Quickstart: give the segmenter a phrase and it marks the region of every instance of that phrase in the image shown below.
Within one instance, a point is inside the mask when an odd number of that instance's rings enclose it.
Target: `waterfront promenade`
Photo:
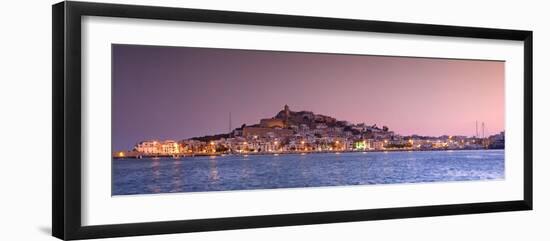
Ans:
[[[231,156],[233,155],[238,156],[261,155],[281,155],[298,154],[302,155],[311,154],[320,154],[331,153],[335,154],[348,153],[365,153],[388,152],[415,152],[438,151],[450,151],[473,150],[485,150],[481,148],[461,148],[433,149],[414,149],[392,148],[380,150],[341,150],[331,151],[327,150],[319,151],[282,151],[260,152],[240,152],[206,153],[173,154],[171,155],[167,154],[157,155],[146,154],[135,152],[123,152],[123,154],[113,155],[113,159],[132,159],[155,158],[182,158],[191,157],[214,156]]]

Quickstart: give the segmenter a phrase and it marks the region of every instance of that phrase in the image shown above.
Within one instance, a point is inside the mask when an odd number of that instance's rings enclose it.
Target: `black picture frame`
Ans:
[[[526,210],[532,210],[533,199],[532,178],[533,165],[532,158],[532,72],[533,35],[532,31],[498,29],[375,21],[254,13],[127,5],[81,2],[61,2],[52,6],[53,42],[52,47],[53,111],[52,202],[52,232],[55,237],[62,239],[80,239],[191,232],[298,225],[421,217]],[[459,204],[359,210],[347,210],[324,212],[220,218],[155,222],[141,222],[136,219],[136,223],[90,226],[82,226],[81,221],[82,208],[81,203],[81,108],[81,20],[82,16],[94,16],[220,23],[336,30],[457,37],[524,41],[524,162],[523,199],[498,202],[470,203]]]

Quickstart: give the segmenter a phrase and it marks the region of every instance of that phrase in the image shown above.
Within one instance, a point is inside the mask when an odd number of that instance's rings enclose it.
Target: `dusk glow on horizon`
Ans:
[[[504,79],[505,61],[464,60],[333,54],[178,47],[165,47],[134,45],[112,45],[112,136],[113,148],[117,150],[127,150],[139,141],[153,139],[169,139],[178,140],[200,136],[227,133],[230,128],[229,113],[231,113],[231,128],[259,123],[260,119],[273,117],[287,104],[292,111],[310,111],[354,123],[365,123],[369,125],[387,126],[397,134],[404,135],[418,134],[431,136],[450,135],[473,136],[476,132],[476,122],[485,124],[485,137],[504,131]]]

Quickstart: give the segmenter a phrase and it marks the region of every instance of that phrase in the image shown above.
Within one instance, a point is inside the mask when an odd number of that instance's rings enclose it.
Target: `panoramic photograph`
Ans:
[[[471,181],[505,180],[504,61],[298,52],[112,44],[112,195],[152,194],[346,186]]]

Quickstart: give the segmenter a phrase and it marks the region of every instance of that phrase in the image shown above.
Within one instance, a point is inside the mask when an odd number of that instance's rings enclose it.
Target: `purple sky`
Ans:
[[[124,45],[113,45],[112,81],[113,85],[113,107],[112,140],[114,150],[129,149],[138,141],[150,139],[181,139],[211,134],[226,133],[229,127],[229,112],[232,113],[233,128],[246,124],[258,123],[260,119],[274,116],[287,103],[293,111],[307,110],[356,123],[386,125],[397,133],[404,135],[416,134],[425,135],[475,135],[475,120],[486,123],[486,135],[504,131],[504,62],[353,55],[303,53],[218,49]]]

